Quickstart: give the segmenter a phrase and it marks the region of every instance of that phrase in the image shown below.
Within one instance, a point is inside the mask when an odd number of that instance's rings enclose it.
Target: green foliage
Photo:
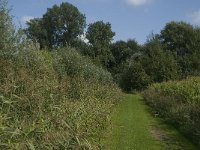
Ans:
[[[134,69],[134,65],[133,61],[138,62],[136,61],[135,61],[140,54],[140,48],[141,48],[135,40],[130,40],[126,41],[118,41],[112,44],[111,47],[111,51],[114,58],[114,60],[111,64],[109,70],[112,73],[113,77],[117,83],[121,86],[122,89],[126,90],[141,89],[138,84],[140,84],[139,83],[142,79],[136,83],[137,85],[134,86],[135,83],[131,82],[132,81],[131,77],[137,77],[134,75],[138,74],[133,72],[138,69],[141,71],[138,67],[137,65]],[[129,71],[131,72],[129,75]],[[143,84],[142,82],[141,84]],[[131,70],[133,71],[130,71]]]
[[[89,55],[90,45],[86,42],[80,37],[78,39],[73,42],[73,44],[71,44],[73,47],[74,48],[82,55],[87,56],[89,56],[88,53]]]
[[[136,90],[141,90],[148,86],[149,85],[151,81],[150,82],[150,77],[148,76],[143,68],[142,64],[138,62],[131,62],[129,61],[123,72],[123,74],[121,76],[120,84],[123,89],[127,91]]]
[[[146,43],[140,48],[135,47],[131,50],[136,49],[136,52],[131,51],[132,53],[128,52],[129,47],[128,43],[122,41],[114,43],[111,49],[115,60],[115,64],[113,64],[111,71],[113,74],[115,79],[118,81],[121,76],[123,79],[126,73],[127,72],[122,69],[127,67],[124,62],[129,61],[134,61],[138,62],[142,64],[142,68],[145,72],[150,78],[150,81],[155,82],[161,82],[171,80],[181,79],[185,78],[189,76],[198,76],[200,68],[200,55],[199,51],[200,47],[200,31],[199,27],[195,27],[189,24],[182,22],[168,22],[160,34],[152,35],[148,38]],[[122,80],[121,86],[122,85],[125,80]],[[125,88],[125,86],[122,87]]]
[[[15,38],[15,32],[14,27],[12,23],[12,19],[9,15],[9,10],[7,8],[7,0],[0,0],[0,57],[10,57],[14,52],[15,43],[14,45],[15,41],[16,43]]]
[[[151,78],[153,82],[160,82],[169,80],[173,80],[178,78],[178,73],[179,69],[176,61],[172,55],[172,54],[163,50],[163,47],[156,37],[155,38],[155,39],[153,38],[147,43],[146,44],[143,49],[144,49],[144,53],[143,56],[142,63],[146,72]]]
[[[128,90],[129,91],[134,89],[136,90],[140,90],[146,88],[150,83],[155,82],[160,82],[164,81],[177,79],[179,74],[179,68],[176,61],[171,53],[167,52],[164,51],[162,45],[159,40],[156,36],[152,36],[149,40],[141,49],[136,42],[133,50],[127,46],[127,49],[126,47],[126,43],[124,42],[117,42],[115,46],[115,52],[119,51],[117,52],[119,53],[113,53],[118,56],[119,60],[121,59],[121,65],[117,65],[117,69],[115,68],[113,69],[113,73],[117,73],[116,80],[117,78],[121,78],[120,83],[121,87],[127,91]],[[124,50],[120,54],[120,48]],[[129,55],[125,55],[125,52],[129,53]],[[122,58],[119,58],[121,54]],[[127,63],[124,63],[125,59]]]
[[[28,38],[33,40],[36,44],[37,41],[40,45],[40,49],[42,49],[46,47],[50,47],[48,40],[48,37],[46,29],[44,29],[42,23],[42,19],[40,18],[34,18],[36,19],[32,19],[28,22],[27,23],[28,29],[25,30],[25,34],[26,33]]]
[[[85,16],[74,6],[66,2],[59,6],[55,5],[51,8],[40,18],[36,18],[27,23],[28,27],[25,31],[27,36],[31,41],[27,40],[21,29],[17,35],[12,24],[12,19],[9,15],[9,11],[6,6],[7,0],[0,0],[0,93],[0,149],[100,149],[99,139],[109,120],[111,108],[121,98],[121,92],[113,81],[111,74],[102,68],[95,65],[86,57],[81,56],[80,53],[92,58],[95,63],[111,71],[115,79],[125,91],[137,90],[141,90],[153,82],[160,82],[185,77],[189,75],[199,75],[200,65],[200,56],[199,52],[200,46],[200,28],[181,22],[172,22],[167,24],[160,34],[152,38],[141,48],[135,40],[121,41],[111,44],[113,37],[115,34],[111,29],[111,24],[99,21],[89,25],[86,35],[89,43],[85,43],[80,37],[83,33],[85,26]],[[149,104],[163,117],[179,127],[181,131],[190,137],[199,144],[200,133],[199,128],[199,115],[200,111],[199,106],[199,77],[185,81],[162,84],[156,84],[150,87],[144,94]],[[47,49],[39,52],[38,42],[41,49]],[[182,72],[180,77],[179,70]]]
[[[18,34],[13,36],[14,29],[12,27],[11,21],[4,1],[0,1],[1,10],[0,13],[0,23],[2,26],[1,35],[6,35],[1,38],[0,51],[0,118],[0,149],[6,150],[11,149],[21,149],[25,150],[32,149],[80,149],[84,150],[89,149],[101,149],[100,140],[102,132],[108,126],[110,113],[114,104],[121,98],[121,92],[113,82],[110,73],[96,66],[88,59],[82,56],[74,49],[67,47],[62,49],[52,50],[52,52],[46,51],[40,51],[38,45],[26,39],[26,37],[20,29]],[[64,3],[61,8],[65,10],[69,3]],[[37,25],[30,30],[37,30]],[[39,44],[47,44],[42,41],[39,41]],[[44,31],[40,30],[36,34],[40,34]],[[53,10],[58,7],[55,6]]]
[[[197,59],[193,60],[193,56],[197,54],[196,59],[198,56],[198,59],[200,58],[198,54],[199,54],[199,49],[200,43],[199,45],[200,38],[199,34],[200,35],[199,29],[197,26],[196,28],[191,25],[184,22],[171,22],[167,24],[161,32],[160,36],[161,42],[162,42],[164,46],[166,51],[168,51],[172,52],[172,53],[176,59],[180,67],[182,75],[180,76],[185,77],[189,75],[195,75],[200,73],[196,71],[199,69],[194,65],[192,64],[199,64],[199,60],[198,62]]]
[[[28,149],[32,148],[39,149],[98,149],[99,141],[102,131],[106,127],[112,106],[117,102],[120,97],[120,91],[112,81],[107,81],[111,78],[110,74],[105,71],[100,69],[101,72],[94,72],[98,70],[90,61],[85,60],[73,50],[69,51],[69,53],[72,59],[67,60],[57,68],[54,61],[61,56],[53,55],[46,51],[31,50],[26,53],[22,52],[18,53],[19,56],[15,58],[14,62],[3,58],[0,61],[0,116],[0,137],[0,149]],[[64,71],[65,71],[60,79],[58,75],[58,68],[61,66],[65,66]],[[78,68],[79,63],[84,63],[86,66],[88,61],[88,66]],[[86,79],[86,70],[89,69],[89,75]],[[56,61],[60,63],[60,59]],[[74,73],[78,70],[78,74]]]
[[[112,54],[109,47],[110,47],[111,42],[115,34],[111,29],[111,24],[109,23],[104,23],[103,21],[99,21],[91,24],[90,23],[86,34],[86,37],[91,45],[91,46],[90,50],[89,50],[87,55],[94,59],[101,64],[102,64],[108,68],[111,61],[112,63],[113,58]]]
[[[66,2],[64,3],[63,3],[59,6],[55,5],[51,8],[47,9],[47,11],[43,16],[42,18],[38,18],[34,19],[27,23],[28,27],[26,30],[28,37],[40,43],[41,48],[47,47],[50,48],[64,46],[68,44],[72,44],[75,39],[82,34],[86,24],[85,21],[85,16],[79,12],[79,11],[76,7],[71,4],[67,2]]]
[[[131,56],[138,52],[140,48],[136,41],[134,40],[128,40],[127,42],[123,41],[118,41],[112,44],[111,49],[112,53],[114,57],[114,66],[117,66],[124,62],[128,59],[132,57]]]
[[[117,42],[112,44],[111,50],[113,55],[115,59],[115,63],[119,65],[121,63],[126,60],[129,55],[128,51],[129,51],[127,44],[125,41],[117,41]]]
[[[185,80],[181,81],[168,82],[159,84],[155,84],[149,87],[143,94],[144,97],[147,103],[152,107],[153,111],[166,120],[171,123],[175,126],[183,133],[199,146],[200,146],[200,115],[199,117],[200,111],[200,89],[199,91],[200,85],[200,78],[198,77],[192,77],[194,78],[189,78]]]
[[[161,39],[163,43],[167,46],[167,49],[172,51],[178,55],[183,55],[187,54],[190,50],[187,46],[191,45],[191,44],[193,40],[194,35],[193,30],[193,26],[184,22],[170,22],[168,23],[167,23],[163,30],[161,32]]]
[[[86,38],[90,41],[88,42],[94,46],[98,46],[105,47],[109,46],[109,45],[111,42],[113,38],[113,37],[115,34],[116,33],[112,32],[111,28],[111,24],[109,23],[105,23],[102,21],[98,21],[96,22],[91,24],[90,23],[86,34]]]
[[[109,84],[113,83],[113,80],[111,74],[104,70],[103,68],[97,67],[87,58],[82,56],[74,49],[69,47],[64,47],[66,48],[59,49],[53,52],[54,65],[55,71],[56,69],[58,73],[61,78],[65,77],[66,75],[72,77],[80,77],[86,80],[92,80],[90,79],[96,80],[103,84]]]

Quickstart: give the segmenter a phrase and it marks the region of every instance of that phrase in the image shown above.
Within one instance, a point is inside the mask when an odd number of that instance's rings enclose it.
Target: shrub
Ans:
[[[126,66],[120,78],[121,78],[120,80],[120,84],[123,89],[127,91],[136,90],[141,90],[147,87],[150,83],[150,77],[148,76],[143,68],[143,67],[140,62],[133,62],[129,61],[129,62]]]
[[[15,51],[16,42],[17,42],[15,38],[16,36],[14,26],[12,23],[12,19],[9,14],[9,10],[7,8],[7,0],[1,0],[0,3],[0,57],[4,57],[10,58],[11,56]]]
[[[47,51],[39,51],[38,46],[27,40],[23,33],[15,35],[6,6],[6,0],[0,1],[0,25],[4,28],[0,28],[0,57],[0,149],[6,150],[9,149],[44,149],[101,149],[100,140],[102,131],[106,126],[109,120],[109,117],[112,106],[120,99],[121,93],[117,86],[113,82],[110,74],[101,68],[95,66],[87,59],[78,54],[75,50],[68,47],[58,50],[51,53]]]
[[[65,47],[65,48],[55,50],[53,53],[53,64],[55,69],[58,73],[61,78],[67,75],[73,78],[74,77],[80,77],[84,79],[85,80],[92,80],[90,79],[96,80],[100,83],[105,84],[113,83],[113,81],[112,77],[110,73],[106,71],[102,68],[96,66],[87,58],[82,56],[74,49],[69,47]]]
[[[20,52],[18,57],[13,62],[8,59],[0,59],[0,72],[1,70],[0,79],[1,82],[0,87],[0,140],[0,149],[29,149],[33,148],[38,149],[98,149],[99,145],[99,139],[101,136],[102,130],[105,129],[108,122],[109,115],[113,104],[117,102],[120,96],[120,90],[111,81],[107,85],[104,79],[102,80],[95,80],[95,78],[96,74],[98,79],[100,75],[96,73],[86,79],[82,76],[84,71],[80,69],[78,73],[74,77],[73,70],[78,64],[71,63],[67,64],[67,59],[65,65],[72,68],[70,73],[62,74],[62,78],[59,80],[57,73],[54,69],[52,60],[56,61],[49,52],[31,51],[27,53]],[[77,54],[74,54],[82,61],[84,62],[84,58]],[[93,70],[98,70],[98,68],[89,63]]]
[[[198,77],[194,77],[181,81],[172,81],[159,84],[155,84],[151,86],[145,91],[144,91],[143,95],[147,103],[151,106],[155,113],[156,113],[163,118],[174,125],[175,126],[183,133],[192,140],[192,141],[200,146],[200,112],[200,78]]]

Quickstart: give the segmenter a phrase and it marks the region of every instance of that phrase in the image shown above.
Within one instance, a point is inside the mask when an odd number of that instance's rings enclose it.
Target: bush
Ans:
[[[70,72],[62,74],[62,78],[58,78],[58,73],[54,70],[52,60],[56,61],[49,52],[33,51],[29,51],[26,53],[20,52],[13,62],[8,59],[1,59],[0,62],[0,82],[1,80],[0,89],[0,143],[0,149],[52,149],[98,149],[99,145],[99,139],[101,136],[102,130],[105,129],[108,122],[109,115],[113,104],[117,102],[120,96],[120,90],[110,80],[108,84],[104,81],[110,79],[99,79],[100,73],[94,73],[86,79],[84,76],[83,68],[79,69],[77,75],[75,72],[79,62],[85,62],[85,66],[87,64],[81,56],[75,53],[70,55],[75,55],[75,61],[78,60],[77,63],[67,61],[63,63],[70,68],[63,71],[72,71]],[[88,63],[87,68],[96,71],[99,69],[93,65]],[[105,72],[104,70],[105,76],[110,74]],[[94,80],[96,76],[98,80]]]
[[[14,27],[12,23],[12,19],[9,15],[9,10],[7,8],[7,0],[1,0],[0,3],[0,57],[5,57],[9,58],[15,51],[15,43],[17,42],[15,38],[15,36],[16,36]]]
[[[147,103],[151,106],[155,113],[156,113],[163,118],[174,125],[176,127],[184,134],[192,140],[192,141],[200,146],[200,91],[200,78],[198,77],[194,77],[181,81],[172,81],[159,84],[155,84],[151,86],[145,91],[144,90],[143,95]]]
[[[100,140],[102,132],[108,123],[111,109],[114,104],[120,99],[121,93],[117,86],[113,82],[110,74],[101,68],[96,67],[87,59],[78,54],[75,50],[68,47],[58,50],[51,53],[47,51],[39,51],[38,46],[27,40],[23,33],[15,35],[11,23],[6,6],[6,0],[0,1],[0,24],[2,28],[0,30],[0,55],[0,149],[6,150],[9,149],[43,149],[101,149]]]
[[[128,61],[130,62],[126,65],[124,70],[120,78],[120,84],[122,88],[126,91],[137,90],[141,90],[147,87],[150,83],[150,77],[148,76],[143,68],[143,67],[140,62],[134,62]]]
[[[161,43],[156,37],[152,37],[149,42],[144,45],[143,50],[143,58],[141,59],[142,63],[143,66],[146,72],[151,78],[151,79],[154,83],[178,79],[179,75],[179,67],[175,58],[170,52],[168,52],[164,51],[163,45]]]
[[[106,71],[102,68],[95,66],[88,58],[81,56],[75,49],[68,47],[64,47],[66,48],[58,49],[53,52],[53,64],[55,69],[58,73],[60,77],[61,78],[66,76],[75,77],[80,77],[84,79],[85,80],[91,80],[91,79],[95,80],[100,83],[105,84],[111,84],[114,82],[110,73]]]

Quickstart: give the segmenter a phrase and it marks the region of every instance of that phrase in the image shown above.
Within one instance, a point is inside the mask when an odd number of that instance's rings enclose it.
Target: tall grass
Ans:
[[[73,49],[69,47],[61,49],[53,50],[53,52],[45,51],[39,51],[38,46],[27,40],[21,29],[16,33],[12,23],[12,19],[9,15],[9,11],[7,8],[7,0],[0,0],[0,149],[4,150],[17,149],[21,150],[36,149],[42,150],[57,149],[71,149],[75,150],[82,149],[101,149],[100,142],[101,134],[103,130],[109,122],[110,111],[113,105],[119,100],[121,93],[117,86],[113,83],[111,75],[103,69],[93,65],[91,61],[83,57]]]
[[[151,106],[155,113],[162,117],[167,121],[174,125],[176,127],[184,134],[192,140],[192,141],[200,146],[200,77],[191,77],[193,78],[189,78],[182,81],[172,81],[159,84],[155,84],[149,87],[143,94],[144,97],[147,103]]]
[[[109,121],[109,117],[112,106],[119,100],[121,93],[117,86],[113,82],[110,74],[102,69],[95,66],[87,59],[78,54],[75,50],[69,47],[56,50],[52,53],[45,51],[38,51],[37,48],[29,45],[23,44],[18,49],[11,59],[0,57],[0,149],[43,149],[100,149],[101,146],[99,142],[101,137],[101,133],[106,127]]]
[[[113,83],[113,80],[111,74],[103,69],[103,68],[95,66],[91,61],[91,60],[87,58],[82,56],[74,49],[69,47],[66,47],[61,49],[55,50],[53,52],[53,64],[55,69],[58,73],[60,77],[63,76],[67,76],[65,75],[72,77],[78,76],[84,79],[85,80],[89,80],[93,79],[98,81],[99,83],[106,84]]]

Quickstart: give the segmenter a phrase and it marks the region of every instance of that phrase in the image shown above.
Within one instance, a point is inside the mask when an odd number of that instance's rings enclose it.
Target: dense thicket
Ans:
[[[0,48],[0,131],[0,149],[4,150],[11,149],[39,149],[43,150],[48,149],[101,149],[101,145],[100,140],[102,132],[108,124],[110,112],[112,107],[121,98],[121,93],[119,89],[113,81],[111,74],[102,68],[95,65],[87,58],[80,55],[75,49],[68,46],[56,49],[55,48],[50,51],[40,50],[38,46],[27,39],[23,34],[20,36],[14,34],[14,29],[5,4],[1,2],[0,7],[0,12],[1,24],[4,30],[0,30],[0,35],[6,35],[0,39],[1,43]]]
[[[14,47],[16,42],[15,35],[15,30],[14,30],[11,17],[9,15],[9,11],[6,7],[7,5],[7,1],[1,0],[0,3],[0,57],[9,57],[10,54],[15,52],[13,48]]]
[[[141,85],[140,86],[141,79],[134,80],[134,85],[130,83],[135,76],[139,76],[140,72],[142,76],[148,76],[149,80],[142,88],[143,89],[148,85],[152,83],[185,78],[189,76],[200,76],[200,49],[199,45],[200,37],[199,27],[193,27],[192,25],[181,22],[169,22],[163,29],[160,34],[150,36],[150,37],[145,44],[141,46],[136,43],[134,47],[127,47],[126,42],[118,41],[112,44],[112,52],[115,59],[115,65],[111,70],[117,82],[121,85],[125,84],[128,87],[121,86],[125,90],[135,90],[133,89],[141,90]],[[138,65],[139,62],[142,65],[143,71],[137,72],[134,71]],[[131,69],[129,64],[133,62],[137,62],[135,66]],[[124,70],[132,71],[132,78]],[[126,53],[129,48],[129,57]],[[141,66],[139,66],[138,70]]]
[[[112,81],[112,78],[109,73],[89,63],[84,66],[80,66],[76,63],[86,63],[85,59],[69,48],[65,49],[65,52],[70,51],[63,55],[58,54],[52,55],[48,52],[41,52],[29,47],[25,52],[21,52],[14,61],[2,58],[0,60],[0,113],[0,124],[1,128],[0,133],[0,149],[52,149],[98,149],[100,145],[99,139],[101,136],[102,130],[106,128],[112,106],[119,100],[120,95],[120,91]],[[71,58],[67,57],[69,56],[74,56]]]
[[[154,113],[163,118],[168,122],[172,124],[176,127],[184,134],[191,139],[192,139],[192,141],[200,146],[200,91],[200,78],[198,77],[193,77],[180,81],[174,81],[151,85],[148,89],[143,92],[143,95],[148,105],[149,104],[152,108],[154,112]]]

